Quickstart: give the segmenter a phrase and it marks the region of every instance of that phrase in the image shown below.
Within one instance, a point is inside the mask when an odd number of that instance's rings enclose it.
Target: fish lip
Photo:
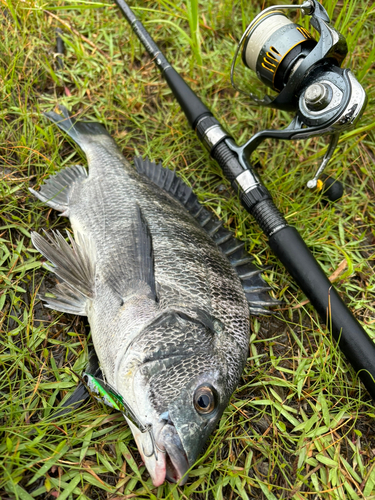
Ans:
[[[189,462],[187,456],[176,428],[172,421],[168,417],[168,421],[164,420],[164,425],[162,421],[154,426],[150,426],[150,439],[145,449],[144,435],[149,433],[143,432],[130,420],[125,416],[127,422],[132,432],[139,451],[153,482],[155,487],[161,486],[166,481],[183,485],[187,482],[188,478],[187,472],[190,468]],[[151,444],[152,449],[149,448]]]
[[[181,458],[179,462],[172,460],[171,456],[166,451],[166,472],[165,476],[166,480],[172,483],[177,483],[182,486],[187,483],[188,478],[188,474],[187,473],[190,468],[188,462],[187,458],[186,453],[180,455]]]
[[[166,463],[165,479],[172,483],[178,483],[179,485],[183,485],[187,482],[188,478],[187,472],[190,468],[188,459],[180,438],[173,422],[169,421],[162,428],[159,434],[158,445],[159,450],[165,454],[165,465]]]

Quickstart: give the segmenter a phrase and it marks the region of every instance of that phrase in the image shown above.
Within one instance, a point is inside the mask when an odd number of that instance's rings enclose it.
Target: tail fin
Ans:
[[[44,113],[44,115],[70,136],[81,148],[86,154],[89,144],[96,143],[101,143],[110,141],[114,144],[114,141],[106,130],[104,126],[99,123],[93,122],[83,122],[75,120],[64,106],[60,105],[58,107],[63,116],[60,115],[54,112],[50,112]]]

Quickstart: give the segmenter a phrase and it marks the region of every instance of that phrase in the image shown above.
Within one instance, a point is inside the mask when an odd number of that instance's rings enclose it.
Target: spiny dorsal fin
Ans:
[[[56,210],[63,212],[63,215],[68,216],[69,200],[72,191],[75,184],[83,181],[87,179],[87,172],[85,168],[79,165],[65,168],[56,174],[49,177],[42,186],[39,192],[29,187],[29,191],[40,200]]]
[[[249,305],[250,311],[255,314],[268,314],[271,312],[265,307],[278,305],[280,303],[271,297],[268,292],[269,288],[261,276],[262,271],[252,263],[252,259],[244,248],[244,243],[234,237],[230,231],[222,227],[222,222],[213,214],[200,204],[196,196],[190,187],[171,170],[163,167],[161,163],[156,164],[148,159],[143,159],[137,156],[134,160],[137,171],[144,175],[161,188],[170,194],[183,204],[186,208],[195,218],[202,228],[209,234],[229,260],[241,279]]]
[[[59,283],[51,292],[54,297],[43,296],[42,299],[46,301],[48,306],[63,312],[68,312],[76,314],[85,315],[85,310],[87,299],[94,297],[95,269],[95,250],[92,241],[84,237],[78,233],[75,241],[68,232],[68,236],[71,246],[68,244],[60,233],[57,231],[51,235],[45,232],[46,238],[35,232],[32,232],[31,236],[34,247],[53,265],[45,264],[45,267],[54,273],[62,279],[64,283]]]

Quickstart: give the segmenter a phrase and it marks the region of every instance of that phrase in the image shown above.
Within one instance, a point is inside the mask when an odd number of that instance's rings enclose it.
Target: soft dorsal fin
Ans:
[[[144,160],[140,157],[136,157],[134,160],[137,171],[150,179],[150,180],[180,201],[183,205],[187,206],[190,205],[189,200],[194,202],[198,200],[190,187],[185,184],[176,174],[175,172],[167,168],[169,167],[164,168],[161,163],[156,164],[147,158]]]
[[[47,306],[56,310],[81,315],[86,315],[86,306],[87,300],[93,297],[94,293],[95,271],[95,262],[96,264],[95,251],[92,241],[84,237],[78,233],[75,241],[68,232],[68,236],[71,246],[68,244],[60,233],[57,231],[51,234],[45,233],[46,238],[35,232],[30,233],[34,247],[53,265],[44,264],[46,268],[54,273],[64,281],[62,283],[58,283],[56,287],[40,298],[45,301]]]
[[[86,180],[88,175],[86,170],[83,166],[75,165],[74,166],[65,168],[56,174],[49,177],[38,192],[31,188],[28,190],[41,201],[45,203],[49,206],[61,212],[68,217],[69,199],[75,184]]]
[[[268,293],[270,289],[261,276],[262,271],[252,263],[252,258],[244,248],[245,244],[233,236],[231,232],[223,227],[221,222],[216,216],[201,205],[190,187],[186,185],[182,179],[177,176],[175,172],[163,167],[161,163],[156,164],[148,159],[136,157],[134,161],[138,173],[142,174],[182,203],[185,207],[194,217],[200,225],[212,238],[227,257],[241,279],[251,312],[255,314],[267,314],[271,312],[266,307],[278,305],[279,301],[272,298]]]

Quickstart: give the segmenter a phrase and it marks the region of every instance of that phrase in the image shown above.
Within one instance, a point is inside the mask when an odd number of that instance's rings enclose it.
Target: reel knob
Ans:
[[[323,199],[327,199],[332,202],[338,201],[343,195],[344,189],[342,183],[336,179],[332,177],[328,177],[327,175],[323,174],[317,183],[317,189],[322,192]]]

